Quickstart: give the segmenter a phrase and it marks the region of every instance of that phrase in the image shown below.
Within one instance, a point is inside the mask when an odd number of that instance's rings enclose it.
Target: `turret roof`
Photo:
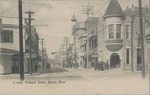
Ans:
[[[118,1],[116,0],[111,0],[108,6],[106,11],[105,12],[105,13],[103,17],[105,18],[103,19],[110,17],[123,17],[124,19],[125,16],[123,11]]]

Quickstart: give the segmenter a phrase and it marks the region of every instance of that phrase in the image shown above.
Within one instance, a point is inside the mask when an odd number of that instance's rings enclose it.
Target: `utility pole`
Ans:
[[[72,28],[72,32],[74,36],[74,52],[75,64],[77,63],[76,60],[76,31],[75,31],[77,27],[76,26],[77,20],[74,14],[71,20],[72,22],[76,22],[75,23]]]
[[[77,64],[76,55],[76,32],[74,35],[74,47],[75,59],[75,64]]]
[[[91,6],[89,5],[89,2],[87,6],[84,7],[82,11],[83,11],[83,14],[86,14],[87,15],[87,19],[88,19],[90,14],[94,14],[94,6]],[[87,54],[87,64],[86,65],[85,68],[87,68],[87,65],[89,66],[89,31],[88,30],[89,29],[89,22],[87,22],[87,43],[86,43],[86,49],[88,49],[86,50],[86,54]],[[88,20],[87,20],[88,21]]]
[[[138,1],[139,5],[139,20],[140,30],[140,34],[141,38],[140,36],[141,50],[141,55],[142,69],[142,78],[145,78],[145,63],[144,50],[144,39],[143,28],[143,24],[142,11],[142,4],[141,0],[138,0],[139,2]]]
[[[133,65],[133,29],[134,17],[134,5],[132,5],[132,10],[131,23],[131,69],[132,73],[134,71],[133,68],[134,70]]]
[[[149,63],[148,67],[149,77],[150,80],[150,26],[149,27],[149,43],[146,44],[149,44],[149,48],[148,46],[149,50],[149,61],[148,65]],[[149,19],[150,17],[150,0],[149,1],[148,13]],[[149,82],[149,89],[150,87],[150,81]],[[150,93],[150,88],[149,90],[149,95]],[[150,25],[150,24],[147,24],[149,25]]]
[[[44,70],[44,50],[43,49],[44,39],[41,39],[42,51],[42,64]]]
[[[66,49],[66,63],[68,66],[68,37],[65,37],[65,41]]]
[[[18,9],[19,11],[19,50],[20,48],[19,56],[20,70],[20,80],[24,80],[24,60],[23,47],[23,31],[22,26],[23,28],[22,19],[22,0],[20,0],[18,1],[19,5]]]
[[[25,19],[28,20],[29,30],[29,65],[30,71],[30,75],[32,75],[32,60],[31,56],[32,58],[31,54],[32,52],[31,47],[32,49],[31,44],[32,46],[31,40],[32,36],[30,35],[32,34],[31,31],[32,33],[31,26],[31,21],[35,19],[31,18],[31,14],[34,14],[34,12],[31,12],[29,9],[29,12],[25,12],[27,15],[28,13],[28,18]]]

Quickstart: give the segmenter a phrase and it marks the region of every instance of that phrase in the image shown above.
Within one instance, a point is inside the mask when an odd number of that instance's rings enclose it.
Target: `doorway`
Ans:
[[[19,73],[19,62],[18,58],[12,58],[12,73]]]
[[[110,68],[120,68],[120,58],[118,54],[117,53],[113,53],[111,56],[110,61]]]

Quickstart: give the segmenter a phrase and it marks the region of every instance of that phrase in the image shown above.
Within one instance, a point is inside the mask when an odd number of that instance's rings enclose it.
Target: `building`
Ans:
[[[86,50],[86,54],[88,58],[87,61],[87,63],[90,63],[86,65],[92,64],[91,65],[91,67],[93,67],[96,65],[94,64],[98,62],[98,19],[100,18],[96,17],[88,17],[86,21],[85,22],[85,26],[87,34],[87,41],[86,46],[87,46]]]
[[[29,27],[27,24],[25,27],[25,35],[23,36],[27,37],[25,39],[25,51],[24,58],[28,58],[27,59],[28,68],[31,68],[29,67],[32,66],[32,71],[34,71],[32,72],[37,71],[36,68],[39,64],[39,62],[41,59],[41,57],[39,53],[39,36],[37,32],[35,27],[33,26],[31,26],[31,39],[30,38],[30,34]],[[31,49],[31,65],[30,65],[29,66],[30,62],[30,47]],[[31,44],[30,41],[30,39],[31,40]],[[29,73],[29,70],[28,71]]]
[[[76,23],[79,24],[75,27],[73,28],[75,28],[74,32],[73,36],[74,34],[74,40],[77,40],[73,42],[76,42],[76,49],[77,59],[76,57],[77,61],[81,67],[85,67],[85,66],[87,62],[86,47],[87,49],[87,32],[85,28],[85,22],[80,22]]]
[[[19,73],[19,26],[14,24],[4,24],[2,23],[2,19],[0,19],[0,72],[1,74],[14,73]],[[23,26],[23,36],[24,34],[23,42],[24,50],[23,48],[24,56],[24,72],[28,73],[29,71],[29,41],[29,36],[28,26]],[[38,40],[39,38],[37,33],[35,29],[36,28],[32,28],[32,41],[31,39],[32,44],[31,48],[32,52],[32,59],[33,67],[38,61]],[[34,71],[34,66],[33,69]]]
[[[136,7],[134,7],[134,15],[133,30],[133,56],[131,56],[131,48],[132,50],[131,42],[132,38],[131,37],[131,16],[133,12],[132,10],[133,10],[132,8],[127,8],[124,12],[122,9],[120,5],[117,0],[111,0],[103,16],[103,18],[100,18],[98,27],[99,35],[98,33],[99,38],[98,49],[99,61],[109,62],[110,68],[119,68],[125,70],[131,70],[133,64],[133,70],[140,70],[141,68],[141,48],[139,40],[140,38],[139,19],[138,8]],[[143,8],[143,14],[149,13],[145,10],[148,10]],[[145,51],[145,53],[146,53],[147,51],[146,47],[145,46]],[[146,54],[145,54],[145,60],[147,59],[147,58]],[[146,46],[146,44],[145,40],[144,42],[145,45]],[[145,29],[145,26],[144,27]],[[147,61],[146,62],[147,64]]]

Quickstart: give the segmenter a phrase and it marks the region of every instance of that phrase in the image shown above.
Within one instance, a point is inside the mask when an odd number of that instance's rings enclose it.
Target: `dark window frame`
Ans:
[[[116,24],[116,38],[121,38],[121,26],[123,25],[119,24]]]
[[[1,43],[13,43],[14,42],[13,35],[14,37],[13,32],[12,30],[2,30],[1,35]]]
[[[114,37],[114,24],[111,24],[109,25],[108,26],[109,38],[109,39],[113,39]]]
[[[128,48],[126,48],[126,64],[129,64],[130,62],[130,49]]]

